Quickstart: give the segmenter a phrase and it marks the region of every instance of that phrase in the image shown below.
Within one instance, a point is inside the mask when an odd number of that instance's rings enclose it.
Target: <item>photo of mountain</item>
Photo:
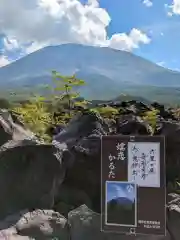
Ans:
[[[132,226],[136,226],[137,210],[136,204],[137,200],[136,191],[136,186],[134,183],[115,181],[107,181],[106,184],[106,224],[109,225]]]

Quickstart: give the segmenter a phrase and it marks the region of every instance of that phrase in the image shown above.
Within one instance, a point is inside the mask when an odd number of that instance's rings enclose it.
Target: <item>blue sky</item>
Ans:
[[[132,28],[136,28],[142,30],[150,36],[151,40],[151,44],[144,45],[133,51],[134,53],[152,61],[156,63],[160,63],[167,67],[171,68],[180,69],[180,63],[179,59],[180,53],[180,16],[168,16],[167,11],[165,4],[172,5],[172,0],[160,0],[152,1],[153,6],[148,7],[139,0],[125,0],[115,1],[101,0],[100,5],[104,8],[106,8],[112,19],[111,23],[108,28],[108,35],[118,32],[129,32]]]
[[[132,188],[131,191],[128,191],[127,186],[128,188],[129,184],[125,183],[117,182],[107,182],[107,201],[109,201],[115,198],[121,197],[125,197],[131,200],[132,201],[134,201],[136,191],[135,193],[135,190],[134,185],[129,185],[133,187]]]
[[[179,60],[180,50],[180,46],[179,42],[180,36],[180,0],[91,0],[34,0],[30,2],[26,2],[23,0],[1,0],[0,5],[0,66],[5,65],[19,58],[48,45],[55,45],[65,43],[77,43],[100,46],[105,46],[121,50],[130,51],[149,60],[171,69],[180,70],[180,64]]]

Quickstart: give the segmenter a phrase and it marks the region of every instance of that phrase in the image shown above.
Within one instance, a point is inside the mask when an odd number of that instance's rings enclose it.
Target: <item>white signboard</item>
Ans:
[[[159,188],[160,186],[160,144],[157,142],[128,142],[128,181],[131,182],[135,182],[138,186],[143,187],[150,187]]]

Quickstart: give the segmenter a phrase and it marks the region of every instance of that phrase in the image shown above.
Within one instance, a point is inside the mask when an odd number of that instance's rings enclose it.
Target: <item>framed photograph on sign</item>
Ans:
[[[110,225],[127,226],[132,227],[136,227],[137,223],[137,193],[136,184],[128,182],[114,181],[106,181],[106,186],[105,213],[105,224]]]

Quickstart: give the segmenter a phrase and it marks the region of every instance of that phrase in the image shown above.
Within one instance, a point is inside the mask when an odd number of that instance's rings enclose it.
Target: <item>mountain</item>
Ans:
[[[164,98],[163,92],[170,91],[170,97],[174,98],[175,90],[179,97],[180,83],[180,73],[172,70],[166,69],[140,57],[128,52],[106,48],[87,46],[75,44],[66,44],[58,46],[49,46],[28,55],[4,67],[0,68],[0,85],[1,91],[5,89],[15,88],[18,89],[24,87],[31,89],[37,88],[38,84],[46,84],[51,82],[51,71],[54,70],[58,71],[64,75],[69,75],[76,73],[77,77],[84,79],[88,84],[82,88],[80,92],[82,96],[89,99],[106,100],[112,99],[118,96],[122,93],[143,97],[147,97],[149,99],[153,97],[152,92],[162,92],[163,98]],[[157,98],[159,97],[157,93]]]
[[[108,202],[108,204],[116,204],[125,205],[123,206],[128,205],[132,205],[134,202],[129,199],[125,197],[120,197],[113,199]]]
[[[134,225],[135,223],[135,202],[125,197],[119,197],[109,201],[107,204],[107,222],[109,223],[113,223],[127,225]]]

